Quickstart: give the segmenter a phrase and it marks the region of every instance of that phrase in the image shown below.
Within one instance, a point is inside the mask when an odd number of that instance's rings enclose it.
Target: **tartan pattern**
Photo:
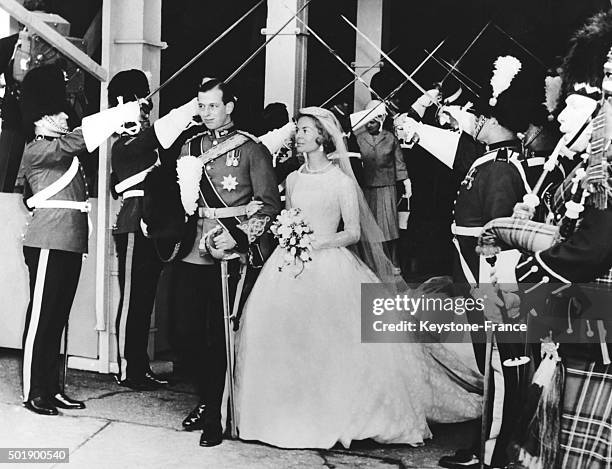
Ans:
[[[559,239],[559,228],[556,226],[525,219],[510,217],[493,219],[485,225],[482,233],[478,241],[478,246],[485,250],[490,247],[505,248],[512,248],[532,253],[550,248]]]
[[[569,359],[566,366],[566,374],[562,416],[560,442],[561,448],[558,461],[558,466],[567,469],[588,469],[612,468],[612,370],[609,365],[605,366],[594,362],[588,362]]]
[[[598,284],[603,284],[612,286],[612,269],[610,269],[605,275],[598,278],[594,281]]]

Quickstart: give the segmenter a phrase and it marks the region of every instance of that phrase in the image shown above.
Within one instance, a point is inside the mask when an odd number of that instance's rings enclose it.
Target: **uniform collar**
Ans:
[[[51,136],[39,134],[35,136],[34,140],[45,140],[52,141],[60,137],[58,136]]]
[[[214,138],[222,138],[227,136],[235,131],[235,127],[233,123],[230,123],[225,126],[218,129],[212,130],[208,130],[209,135]]]
[[[496,150],[504,148],[520,150],[521,146],[521,141],[518,139],[512,139],[498,142],[492,144],[486,145],[485,150],[487,153]]]

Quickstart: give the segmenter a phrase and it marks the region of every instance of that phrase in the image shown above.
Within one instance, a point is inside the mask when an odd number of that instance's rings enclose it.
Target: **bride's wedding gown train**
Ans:
[[[285,252],[278,247],[263,268],[246,305],[237,339],[236,371],[236,395],[239,435],[243,440],[257,440],[284,448],[329,448],[340,442],[347,448],[352,441],[371,438],[379,442],[418,445],[431,436],[427,421],[450,422],[477,418],[480,413],[480,396],[468,392],[451,380],[439,363],[440,358],[453,360],[450,352],[438,348],[435,361],[427,348],[419,344],[361,344],[360,285],[379,281],[372,271],[342,244],[347,232],[359,227],[357,194],[353,181],[336,166],[328,171],[318,174],[294,172],[288,180],[291,207],[299,207],[318,239],[328,240],[327,248],[316,250],[300,275],[294,278],[295,272],[278,271]],[[336,233],[341,219],[344,225],[344,232]],[[470,373],[457,362],[458,372]]]

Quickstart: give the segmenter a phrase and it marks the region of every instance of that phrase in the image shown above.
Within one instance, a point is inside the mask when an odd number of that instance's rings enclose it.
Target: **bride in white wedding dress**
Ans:
[[[361,344],[360,296],[362,283],[380,282],[384,274],[377,266],[380,262],[370,262],[376,274],[347,247],[358,242],[364,231],[364,203],[360,204],[360,190],[352,174],[337,121],[328,110],[312,107],[300,110],[296,138],[298,151],[306,153],[306,164],[287,178],[287,207],[299,207],[314,232],[312,259],[298,276],[278,268],[283,262],[284,250],[278,247],[263,268],[246,304],[237,340],[236,387],[237,420],[240,439],[257,440],[283,448],[329,448],[339,442],[347,448],[353,440],[373,439],[379,442],[419,445],[432,436],[427,422],[454,422],[477,418],[480,414],[480,396],[469,392],[451,380],[438,361],[453,361],[450,352],[439,347],[434,361],[428,347],[417,344]],[[456,360],[457,373],[471,373]]]

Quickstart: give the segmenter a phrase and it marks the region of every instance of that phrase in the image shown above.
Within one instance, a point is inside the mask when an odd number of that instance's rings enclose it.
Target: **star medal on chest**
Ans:
[[[237,178],[233,176],[231,174],[223,177],[222,185],[223,189],[228,191],[229,192],[236,189],[238,185],[238,183]]]
[[[240,159],[240,154],[238,150],[233,150],[229,152],[228,152],[226,156],[226,166],[229,167],[236,167],[239,165]]]

